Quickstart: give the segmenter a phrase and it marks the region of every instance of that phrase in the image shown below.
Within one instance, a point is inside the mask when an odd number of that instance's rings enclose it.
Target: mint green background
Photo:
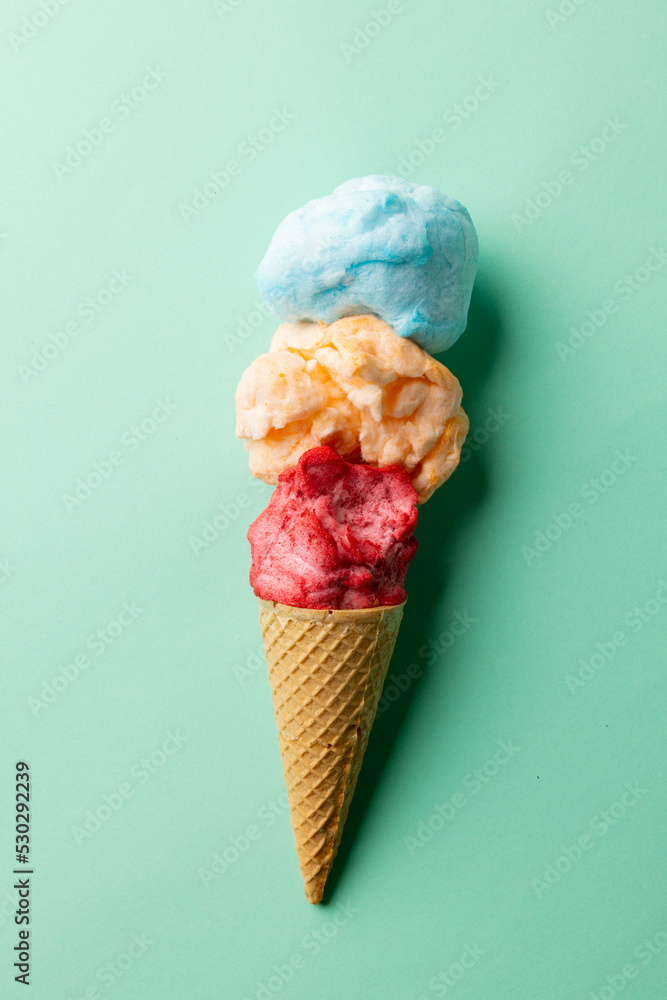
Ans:
[[[0,35],[4,130],[0,232],[2,284],[2,606],[0,953],[2,996],[24,995],[12,979],[13,763],[24,757],[34,769],[33,998],[286,998],[589,998],[620,976],[625,1000],[663,997],[666,976],[664,741],[666,604],[650,604],[665,578],[665,264],[630,292],[625,281],[665,239],[664,12],[658,0],[616,5],[587,0],[550,25],[551,4],[406,2],[363,51],[342,50],[385,2],[196,4],[68,3],[24,44],[11,39],[41,7],[24,0],[4,8]],[[258,306],[252,273],[285,213],[352,176],[390,172],[438,127],[446,137],[410,175],[462,199],[477,225],[482,253],[468,332],[444,359],[461,381],[474,433],[499,407],[507,417],[420,514],[421,548],[409,575],[410,599],[391,671],[402,676],[413,662],[425,673],[377,720],[326,906],[305,903],[287,814],[280,804],[283,780],[248,571],[247,527],[271,492],[249,480],[244,450],[234,438],[233,391],[243,368],[266,347],[276,323],[266,316],[245,340],[234,333]],[[100,147],[60,180],[53,164],[106,116],[112,124]],[[242,168],[189,223],[179,209],[231,158]],[[268,126],[276,108],[295,117],[251,162],[237,151],[244,138]],[[83,502],[68,510],[63,497],[116,450],[122,461]],[[620,629],[627,640],[591,678],[571,691],[566,680]],[[76,310],[106,286],[115,268],[133,279],[90,324]],[[21,369],[74,319],[81,330],[34,378]],[[608,299],[619,308],[564,360],[557,349]],[[73,832],[125,783],[132,795],[79,845]],[[141,608],[139,616],[97,654],[87,638],[116,619],[125,601]],[[167,78],[123,119],[114,102],[141,82],[150,66]],[[457,612],[476,619],[429,667],[421,647],[445,633]],[[461,807],[423,846],[407,846],[440,805],[458,794]],[[206,886],[201,873],[251,826],[256,840]],[[576,502],[581,514],[537,556],[521,551]],[[572,182],[527,225],[517,216],[565,169]],[[473,94],[481,76],[491,76],[494,91],[455,128],[455,105]],[[620,130],[583,170],[577,151],[601,135],[610,117]],[[148,418],[161,398],[174,410],[137,444],[132,427]],[[468,947],[483,953],[451,989],[443,977]],[[192,545],[224,505],[231,521],[200,552]],[[126,953],[134,934],[150,943],[119,974],[99,971]],[[261,986],[296,954],[303,960],[287,985]],[[90,662],[63,690],[62,669],[86,652]],[[562,852],[587,835],[589,848],[568,869]],[[501,739],[519,749],[502,765],[490,763]],[[160,756],[169,731],[188,738],[176,753]],[[639,799],[617,807],[627,783],[640,785]],[[142,778],[140,760],[155,754],[155,773]],[[650,608],[640,627],[630,625],[636,606]],[[600,814],[611,808],[615,824],[602,833]],[[621,473],[610,472],[618,450],[627,454]]]

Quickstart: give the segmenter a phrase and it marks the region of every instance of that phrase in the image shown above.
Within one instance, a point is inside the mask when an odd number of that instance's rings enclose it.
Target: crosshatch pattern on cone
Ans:
[[[399,628],[404,605],[355,610],[325,611],[292,608],[260,599],[260,617],[296,847],[307,896],[310,902],[319,902],[341,837]]]

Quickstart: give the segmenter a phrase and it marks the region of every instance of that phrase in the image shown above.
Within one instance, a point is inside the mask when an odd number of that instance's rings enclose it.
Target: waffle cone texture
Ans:
[[[319,903],[340,842],[401,621],[404,604],[356,610],[320,610],[296,608],[260,599],[260,619],[295,843],[308,902]]]

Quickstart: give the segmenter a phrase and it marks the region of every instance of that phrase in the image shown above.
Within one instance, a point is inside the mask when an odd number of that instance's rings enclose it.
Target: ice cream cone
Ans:
[[[308,902],[319,903],[340,841],[398,632],[404,604],[355,610],[320,610],[296,608],[260,599],[260,618],[296,848]]]

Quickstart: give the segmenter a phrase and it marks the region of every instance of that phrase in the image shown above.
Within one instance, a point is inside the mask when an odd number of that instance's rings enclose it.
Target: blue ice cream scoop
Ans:
[[[320,320],[328,324],[346,316],[365,313],[377,314],[400,335],[412,339],[431,354],[448,349],[465,329],[469,304],[478,261],[478,238],[467,208],[436,189],[387,176],[373,175],[344,182],[330,195],[312,201],[288,215],[278,227],[254,277],[266,305],[283,321]]]

